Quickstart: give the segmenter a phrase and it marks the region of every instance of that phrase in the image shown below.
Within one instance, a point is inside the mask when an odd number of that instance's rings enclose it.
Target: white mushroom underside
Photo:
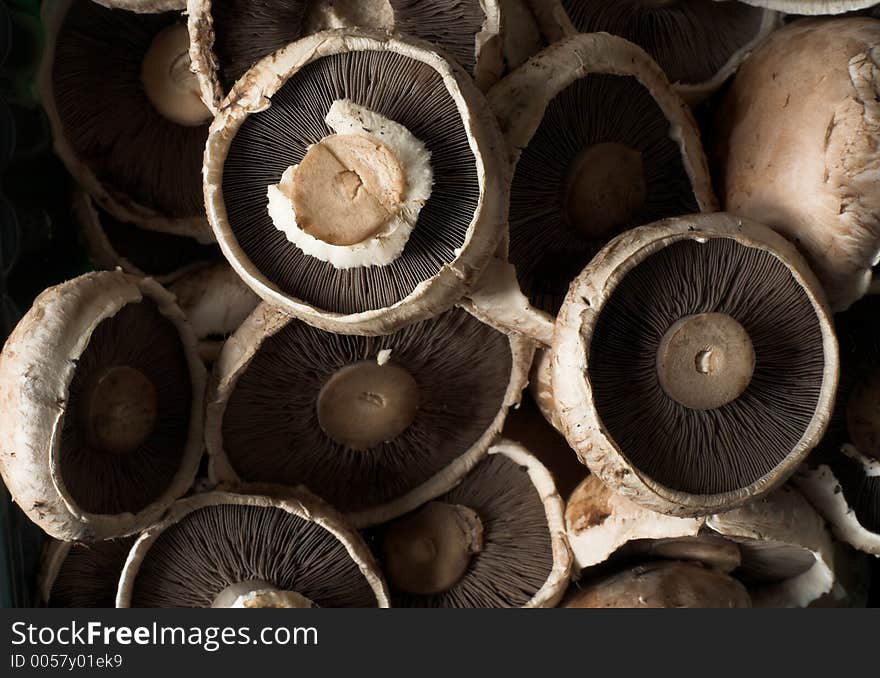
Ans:
[[[338,269],[388,265],[401,255],[415,226],[422,208],[430,197],[433,184],[433,172],[430,161],[432,156],[426,146],[403,126],[381,115],[347,100],[336,100],[324,120],[337,135],[350,135],[364,137],[379,142],[393,154],[403,172],[405,185],[401,201],[393,215],[374,236],[352,245],[337,245],[326,242],[306,232],[298,223],[293,196],[294,186],[300,165],[293,165],[286,170],[279,183],[268,187],[268,211],[277,229],[285,233],[287,239],[305,254],[329,263]]]

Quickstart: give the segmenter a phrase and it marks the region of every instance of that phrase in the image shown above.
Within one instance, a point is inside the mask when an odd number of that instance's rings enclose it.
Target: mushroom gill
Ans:
[[[665,71],[670,82],[687,87],[697,87],[707,93],[721,85],[745,57],[750,49],[776,25],[774,14],[733,0],[707,2],[703,0],[676,0],[645,2],[641,0],[560,0],[576,32],[587,33],[604,31],[627,39],[645,49]]]
[[[208,143],[206,158],[206,197],[214,226],[228,257],[254,290],[295,315],[332,329],[385,332],[447,309],[474,280],[470,272],[484,268],[501,237],[501,221],[495,221],[504,204],[500,152],[497,129],[475,87],[438,55],[395,38],[381,39],[343,30],[306,38],[253,69],[247,95],[220,115]],[[377,330],[376,325],[384,314],[386,322]]]
[[[68,167],[100,204],[120,219],[133,221],[158,230],[195,235],[204,240],[210,239],[200,187],[201,163],[210,114],[200,101],[196,79],[189,71],[187,31],[177,12],[146,14],[108,9],[88,0],[72,0],[58,4],[48,20],[52,37],[43,76],[44,100],[53,128],[56,148]]]
[[[51,542],[47,545],[40,585],[43,603],[50,607],[71,608],[115,608],[115,599],[120,576],[135,537],[121,539],[101,541],[92,544],[61,542]]]
[[[383,583],[364,543],[326,506],[302,492],[290,493],[286,499],[226,493],[209,493],[176,503],[167,519],[143,535],[134,546],[120,583],[116,606],[125,607],[358,607],[388,607]]]
[[[396,607],[458,608],[553,607],[561,596],[568,579],[570,556],[567,545],[556,532],[561,528],[562,506],[549,474],[535,459],[518,446],[502,443],[451,490],[413,512],[375,530],[373,534],[391,589],[392,604]]]
[[[822,331],[811,301],[789,269],[771,253],[743,246],[730,239],[713,239],[703,245],[695,240],[681,241],[653,255],[621,282],[605,306],[593,336],[589,373],[598,414],[608,431],[637,467],[667,487],[696,494],[715,494],[736,491],[765,477],[797,447],[819,404],[824,366]],[[689,332],[679,321],[701,317],[716,324],[712,330],[691,325],[699,345],[689,352],[696,381],[670,376],[675,385],[663,385],[666,366],[681,376],[674,354],[680,347],[670,346],[668,354],[660,354],[669,332]],[[710,384],[705,392],[697,386],[712,375],[714,359],[730,380],[729,384]],[[754,367],[736,363],[745,353],[740,336],[744,330],[754,355]],[[734,326],[717,315],[737,321]],[[715,330],[720,336],[710,343]]]
[[[405,496],[450,467],[470,463],[484,454],[493,435],[499,430],[509,405],[519,400],[531,351],[458,309],[380,338],[330,334],[262,305],[229,340],[219,360],[217,386],[209,396],[207,441],[214,475],[221,480],[303,484],[346,513],[367,512]]]

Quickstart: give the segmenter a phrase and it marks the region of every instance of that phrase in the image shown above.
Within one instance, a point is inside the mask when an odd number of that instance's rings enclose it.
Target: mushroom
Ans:
[[[52,128],[55,149],[71,173],[100,206],[121,221],[164,232],[190,236],[207,243],[214,239],[204,214],[199,172],[211,114],[200,101],[198,84],[189,69],[187,30],[178,11],[143,14],[105,7],[89,0],[63,0],[43,5],[47,40],[40,76],[41,97]],[[140,3],[143,9],[157,10],[163,3]]]
[[[249,0],[189,0],[187,9],[192,61],[200,83],[203,100],[215,111],[219,110],[226,95],[240,77],[259,61],[295,41],[322,30],[355,27],[403,34],[431,42],[453,57],[470,73],[481,88],[485,89],[499,79],[503,70],[501,29],[502,13],[500,0],[313,0],[266,0],[256,5]]]
[[[751,604],[748,592],[742,584],[735,579],[721,572],[690,563],[674,562],[659,562],[639,566],[629,570],[599,579],[576,591],[563,607],[570,608],[750,608]]]
[[[780,25],[780,16],[775,12],[734,1],[676,0],[530,0],[543,33],[552,41],[580,33],[607,32],[627,39],[645,49],[663,69],[676,90],[688,101],[696,103],[712,94],[732,75],[752,50]]]
[[[584,570],[585,575],[614,564],[653,559],[696,562],[711,569],[730,574],[748,586],[755,605],[763,607],[803,607],[831,591],[836,581],[832,541],[822,519],[797,490],[787,485],[742,508],[701,518],[681,518],[653,512],[612,491],[593,474],[580,484],[568,501],[565,514],[566,528],[578,570]]]
[[[211,365],[216,361],[226,340],[258,306],[260,300],[241,280],[229,266],[224,263],[197,270],[178,279],[169,288],[189,321],[199,342],[199,352],[206,364]]]
[[[583,462],[611,488],[654,511],[685,517],[728,511],[783,484],[823,436],[831,414],[838,378],[838,347],[822,290],[795,247],[766,227],[722,213],[672,219],[625,233],[606,247],[572,285],[557,324],[552,357],[552,389],[564,434]]]
[[[274,608],[348,607],[389,607],[386,586],[371,554],[358,533],[343,522],[333,509],[303,490],[291,490],[272,496],[223,492],[206,493],[177,501],[163,521],[145,531],[133,546],[120,579],[116,601],[117,607]]]
[[[192,238],[143,228],[137,225],[120,221],[95,205],[93,200],[83,190],[76,190],[73,195],[72,210],[80,229],[81,239],[92,263],[100,268],[110,270],[120,268],[131,275],[155,278],[159,283],[167,284],[188,273],[222,257],[217,244],[204,244]]]
[[[505,68],[507,72],[514,70],[543,49],[544,45],[543,39],[533,12],[529,4],[529,0],[498,0],[501,9],[503,50]]]
[[[202,453],[205,370],[198,356],[196,341],[173,297],[152,280],[133,277],[120,272],[100,272],[85,275],[44,291],[11,334],[0,357],[0,467],[6,485],[19,507],[38,525],[56,539],[94,541],[133,534],[158,519],[168,506],[191,487]]]
[[[263,482],[306,486],[344,512],[357,527],[387,521],[439,494],[481,458],[503,425],[508,408],[519,402],[534,348],[530,341],[506,336],[458,309],[380,338],[329,334],[263,303],[227,341],[216,365],[207,405],[206,437],[212,479],[222,483]]]
[[[178,10],[178,11],[186,9],[186,0],[92,0],[107,8],[139,13],[155,13]]]
[[[430,47],[399,38],[333,30],[305,38],[259,63],[240,80],[212,127],[205,155],[205,197],[210,220],[226,257],[248,285],[266,301],[325,330],[366,334],[386,334],[449,309],[470,289],[496,249],[503,234],[507,189],[501,143],[494,117],[469,78]]]
[[[563,505],[550,474],[544,466],[521,445],[501,439],[483,460],[450,490],[403,517],[377,529],[374,535],[384,570],[388,577],[394,607],[466,608],[553,607],[559,602],[567,587],[571,565],[571,553],[564,534]]]
[[[741,0],[750,5],[772,9],[790,14],[811,15],[828,15],[839,14],[868,8],[877,4],[877,0]]]
[[[115,597],[121,573],[135,537],[101,541],[90,544],[50,540],[45,546],[39,578],[39,598],[41,606],[71,608],[115,608]]]
[[[605,34],[576,35],[549,47],[492,88],[488,98],[500,121],[514,169],[509,214],[509,266],[497,260],[484,276],[482,287],[470,297],[473,311],[483,319],[507,330],[521,331],[548,345],[552,338],[552,323],[571,281],[608,240],[626,229],[666,217],[700,211],[714,211],[716,205],[696,123],[684,102],[673,92],[661,70],[643,50],[622,39]]]
[[[814,456],[795,478],[797,484],[817,509],[830,523],[835,536],[856,548],[880,556],[880,416],[880,315],[880,296],[868,295],[856,303],[846,312],[835,317],[841,356],[841,374],[835,409],[826,435]]]
[[[727,211],[765,223],[797,244],[823,283],[834,311],[842,311],[867,292],[872,280],[872,268],[880,259],[880,195],[875,171],[880,160],[880,104],[877,100],[877,60],[875,47],[880,39],[880,21],[864,17],[829,20],[799,20],[774,33],[749,59],[740,70],[724,100],[719,116],[715,147],[719,191]]]

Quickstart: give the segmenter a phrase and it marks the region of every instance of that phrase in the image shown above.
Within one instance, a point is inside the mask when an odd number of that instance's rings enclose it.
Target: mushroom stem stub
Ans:
[[[404,127],[374,112],[342,99],[331,106],[325,121],[336,133],[310,146],[300,164],[288,167],[279,183],[268,188],[269,212],[276,227],[285,233],[288,239],[305,253],[342,269],[391,263],[401,254],[415,226],[420,211],[430,196],[433,179],[429,150]]]
[[[703,313],[682,318],[669,329],[661,341],[657,355],[657,371],[660,384],[668,396],[686,407],[697,410],[709,410],[719,408],[735,400],[744,393],[751,382],[755,367],[755,350],[749,335],[740,323],[729,315],[718,313]]]
[[[156,388],[146,375],[136,369],[125,366],[116,366],[108,369],[97,375],[91,387],[87,405],[84,410],[86,434],[91,447],[112,454],[126,454],[138,449],[153,431],[157,419],[158,405]]]
[[[435,595],[450,590],[460,581],[467,571],[473,555],[480,552],[483,546],[483,526],[478,514],[467,507],[440,502],[430,502],[416,512],[400,520],[390,527],[384,537],[383,551],[386,568],[390,580],[397,589],[411,595]]]
[[[150,101],[160,114],[179,125],[192,127],[201,125],[211,119],[211,113],[201,100],[199,84],[196,75],[192,72],[189,54],[189,36],[186,25],[178,23],[166,28],[157,34],[146,53],[142,65],[142,80],[145,92]]]
[[[281,591],[267,582],[260,580],[251,580],[230,585],[219,593],[212,604],[212,608],[244,608],[257,609],[280,608],[307,609],[314,607],[314,603],[300,594],[292,591]]]
[[[847,429],[854,446],[863,454],[876,459],[880,459],[880,370],[873,370],[855,388],[847,403],[846,410]]]
[[[599,143],[586,148],[571,162],[563,189],[564,214],[571,227],[591,238],[600,238],[629,223],[635,214],[644,204],[648,194],[642,153],[623,144],[617,143]]]
[[[394,439],[405,431],[414,420],[419,406],[419,387],[412,375],[404,368],[396,364],[387,362],[381,365],[375,361],[362,361],[342,368],[335,372],[324,385],[318,395],[317,406],[318,419],[322,430],[333,440],[352,449],[365,450]]]

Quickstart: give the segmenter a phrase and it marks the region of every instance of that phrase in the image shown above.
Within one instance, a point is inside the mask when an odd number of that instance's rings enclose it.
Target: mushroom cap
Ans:
[[[280,337],[288,327],[301,322],[266,304],[261,304],[227,341],[216,364],[209,389],[205,438],[210,459],[210,473],[212,480],[234,486],[242,480],[235,468],[225,443],[224,422],[240,382],[264,347],[273,345],[273,338]],[[403,494],[373,506],[363,506],[348,512],[347,519],[359,528],[388,521],[414,509],[444,492],[454,485],[485,456],[489,447],[502,428],[509,408],[519,402],[525,386],[534,349],[533,342],[518,336],[502,337],[509,345],[511,358],[509,378],[498,410],[489,424],[467,449],[459,450],[448,464],[425,477],[418,485],[409,487]],[[391,357],[407,349],[395,348],[395,342],[405,345],[409,333],[417,328],[404,329],[399,335],[388,335],[377,342],[352,335],[332,337],[334,351],[347,357],[347,364],[364,356],[369,359],[385,350],[391,350]],[[351,454],[350,450],[334,444],[335,455]],[[307,362],[309,371],[316,368],[307,354],[297,358]],[[425,322],[427,326],[452,320],[441,317]],[[338,488],[341,493],[354,497],[348,488]],[[370,450],[356,451],[357,455],[370,454]],[[294,355],[286,350],[285,354],[293,361]],[[314,341],[330,341],[329,336]],[[430,338],[427,345],[434,345],[435,340]],[[387,477],[382,486],[390,486]],[[319,331],[310,329],[307,334]],[[431,387],[431,381],[423,386]],[[321,489],[313,486],[314,492]],[[451,311],[457,314],[465,311]]]
[[[751,604],[748,592],[740,582],[724,573],[692,563],[662,561],[644,565],[594,581],[575,592],[564,606],[570,608],[749,608]]]
[[[490,449],[487,457],[440,495],[436,495],[430,500],[468,508],[482,521],[482,549],[474,555],[462,579],[446,593],[417,596],[391,592],[396,606],[419,607],[479,607],[479,596],[485,595],[493,599],[492,606],[515,606],[527,608],[544,608],[556,606],[568,587],[573,557],[565,533],[563,514],[563,502],[558,493],[553,477],[544,465],[524,447],[512,441],[500,439]],[[535,500],[542,504],[546,524],[537,529],[532,518],[518,517],[515,511]],[[546,553],[543,562],[524,562],[531,557],[537,557],[529,545],[536,537],[534,530],[546,531]],[[519,566],[526,570],[521,576],[498,570],[505,567],[514,570]],[[538,496],[527,497],[528,490],[533,489]],[[515,479],[508,476],[511,471],[517,475]],[[517,477],[521,473],[528,478]]]
[[[552,101],[574,83],[592,74],[631,76],[646,90],[668,121],[670,136],[681,152],[682,165],[689,180],[696,206],[700,211],[711,212],[717,209],[706,159],[696,123],[688,107],[671,88],[661,69],[642,49],[623,39],[606,34],[573,35],[546,49],[495,85],[487,95],[505,136],[510,165],[514,169],[538,130]],[[520,289],[515,268],[497,260],[487,269],[479,286],[469,296],[469,308],[484,321],[509,331],[523,332],[545,345],[549,345],[553,316],[534,307]]]
[[[803,259],[792,245],[766,227],[725,214],[712,214],[672,219],[624,233],[603,250],[572,285],[556,326],[552,380],[557,412],[569,443],[584,463],[605,483],[634,501],[655,511],[684,517],[708,514],[731,509],[773,489],[789,477],[822,437],[831,415],[838,379],[838,348],[830,315],[820,288]],[[705,244],[719,238],[745,248],[779,267],[810,311],[815,317],[816,333],[822,337],[822,384],[816,386],[816,405],[800,437],[785,456],[758,476],[740,479],[747,485],[713,493],[693,493],[672,488],[643,471],[616,442],[599,413],[590,366],[591,343],[604,310],[617,289],[630,273],[649,258],[682,241]]]
[[[203,359],[212,363],[219,354],[226,337],[234,332],[259,305],[260,300],[241,280],[227,264],[223,263],[197,270],[180,277],[168,289],[176,298],[200,343],[200,349]]]
[[[590,475],[575,491],[566,504],[566,528],[577,566],[583,569],[604,563],[619,553],[643,556],[688,558],[731,573],[737,578],[748,579],[754,606],[771,607],[803,607],[830,591],[835,581],[832,541],[821,518],[794,488],[786,486],[738,509],[701,518],[679,518],[654,512],[638,505],[607,487],[596,476]],[[741,553],[739,562],[731,562],[722,544],[711,544],[713,538],[722,538],[739,546]]]
[[[485,90],[501,77],[503,69],[502,23],[504,19],[504,3],[499,0],[470,0],[454,3],[452,17],[445,16],[442,4],[419,0],[300,0],[302,15],[299,30],[288,24],[287,43],[330,29],[356,28],[402,34],[429,41],[448,51],[473,77],[480,89]],[[211,0],[187,0],[188,25],[191,38],[191,58],[206,105],[215,113],[220,110],[227,93],[219,75],[222,59],[215,49],[216,32]],[[470,45],[452,49],[449,38],[472,26],[477,14],[480,25]],[[267,47],[261,57],[276,51]]]
[[[503,53],[506,68],[508,72],[514,70],[543,49],[544,43],[541,33],[533,12],[529,5],[529,0],[500,0],[502,23]]]
[[[838,454],[844,457],[830,464],[824,463],[812,468],[805,465],[794,478],[794,482],[820,514],[828,521],[835,537],[868,554],[880,556],[880,534],[863,525],[856,510],[851,506],[838,475],[843,468],[835,472],[834,467],[852,467],[852,471],[864,481],[873,485],[880,476],[880,461],[867,458],[850,445],[845,445]]]
[[[197,352],[196,340],[173,296],[152,280],[136,278],[120,272],[102,272],[88,274],[44,291],[8,338],[0,359],[0,438],[6,442],[0,454],[0,471],[13,498],[25,513],[46,532],[57,539],[90,541],[119,537],[134,533],[157,520],[171,503],[191,487],[197,471],[203,447],[203,409],[206,374]],[[178,470],[164,492],[137,514],[94,514],[80,508],[65,485],[59,465],[59,459],[69,388],[77,368],[77,361],[87,349],[93,332],[103,320],[110,318],[125,307],[149,299],[177,331],[187,361],[192,389],[192,404],[185,445],[180,457]]]
[[[876,0],[739,0],[754,6],[762,7],[790,14],[809,15],[834,15],[867,8],[876,4]]]
[[[151,277],[163,284],[171,283],[176,279],[203,267],[220,256],[219,249],[214,245],[203,244],[192,238],[145,229],[137,225],[120,222],[107,213],[100,213],[91,198],[84,191],[76,189],[72,195],[72,212],[80,228],[81,237],[90,259],[97,267],[108,270],[120,268],[126,273],[142,277]]]
[[[134,541],[134,536],[121,539],[101,541],[90,544],[58,541],[51,538],[45,543],[38,578],[38,605],[50,607],[114,607],[116,590],[126,557]]]
[[[435,48],[424,43],[357,31],[328,31],[311,36],[292,44],[260,62],[238,82],[212,125],[205,153],[204,179],[205,199],[209,219],[225,255],[241,278],[264,300],[313,325],[329,331],[376,335],[389,333],[403,326],[435,315],[453,306],[476,282],[479,275],[489,262],[503,235],[507,204],[507,176],[500,137],[494,117],[470,78],[462,70],[445,59]],[[399,300],[383,308],[366,308],[348,314],[319,308],[287,291],[254,264],[239,239],[224,197],[224,165],[237,134],[250,116],[266,110],[275,94],[301,71],[320,60],[350,52],[369,52],[395,55],[422,64],[437,75],[458,110],[474,161],[479,194],[476,207],[462,243],[452,251],[450,261],[439,266],[432,277],[423,280],[410,291],[399,292]],[[438,186],[435,182],[434,194],[422,213],[423,217],[437,195]],[[271,229],[275,237],[282,237],[269,221],[263,229]],[[417,223],[413,237],[418,237],[420,227]],[[344,285],[360,285],[359,281]]]
[[[364,578],[376,601],[377,607],[389,607],[387,587],[370,551],[356,530],[352,529],[331,507],[301,487],[276,491],[272,497],[228,492],[211,492],[182,499],[174,503],[163,520],[144,531],[133,546],[122,574],[117,594],[116,607],[130,608],[137,594],[138,578],[154,544],[174,526],[185,524],[192,515],[206,509],[228,506],[249,507],[270,511],[274,509],[290,514],[292,524],[301,521],[314,524],[332,534]],[[234,555],[244,569],[251,567],[254,554],[237,551]],[[295,544],[262,544],[277,547],[284,558],[294,557]],[[160,578],[164,575],[161,570],[153,574]],[[299,563],[298,571],[308,563]],[[325,591],[323,595],[332,595],[331,591]],[[326,562],[322,566],[329,568],[330,564]],[[250,539],[261,536],[255,533]],[[218,549],[227,544],[217,544]],[[311,562],[312,568],[318,564]],[[309,592],[298,591],[303,595]]]
[[[140,13],[158,13],[167,11],[184,10],[186,7],[186,0],[93,0],[97,3],[111,9],[117,9]]]
[[[715,153],[719,176],[719,191],[727,211],[765,223],[799,245],[824,286],[834,311],[844,310],[868,291],[874,266],[880,259],[880,192],[876,185],[876,170],[880,157],[880,104],[877,100],[878,59],[875,46],[880,40],[880,20],[862,17],[830,20],[807,20],[795,22],[774,33],[750,58],[739,71],[720,111]]]
[[[743,550],[743,569],[736,574],[742,578],[747,575],[743,570],[749,568],[755,571],[759,578],[777,575],[781,580],[753,584],[750,588],[753,604],[757,607],[803,607],[832,590],[836,578],[835,571],[832,539],[821,516],[812,508],[803,495],[792,486],[786,485],[778,490],[732,511],[711,516],[706,519],[706,526],[727,538],[738,542]],[[802,561],[811,555],[814,561],[805,569]]]
[[[527,0],[531,5],[542,32],[552,43],[572,35],[602,31],[613,33],[616,26],[606,26],[605,21],[617,19],[621,21],[621,28],[638,32],[637,28],[629,24],[626,13],[634,14],[640,11],[650,16],[654,12],[660,14],[654,26],[660,25],[672,33],[677,29],[689,49],[699,45],[701,36],[693,37],[694,23],[685,19],[680,26],[671,29],[670,24],[674,22],[674,12],[681,10],[675,6],[693,4],[706,13],[716,11],[720,14],[725,11],[725,7],[713,7],[704,0],[687,0],[683,2],[647,3],[628,0],[613,0],[601,3],[612,7],[603,9],[609,15],[601,15],[586,26],[576,26],[565,6],[577,5],[577,1],[566,2],[562,0]],[[711,95],[732,75],[748,56],[781,22],[781,18],[776,12],[766,9],[760,13],[759,21],[752,20],[751,27],[753,31],[749,39],[729,54],[727,60],[709,77],[698,82],[688,82],[677,80],[670,74],[674,89],[689,103],[698,103]],[[658,60],[666,45],[661,43],[648,46],[658,50]],[[613,8],[620,4],[623,18],[615,17]],[[718,35],[713,35],[707,42],[715,41],[711,46],[717,49]],[[698,68],[708,59],[694,59]],[[737,2],[724,2],[723,5],[734,6]],[[721,26],[717,25],[712,28],[719,31]],[[759,5],[763,3],[755,2],[748,4]]]
[[[44,49],[37,80],[41,103],[44,108],[52,129],[53,145],[55,151],[75,179],[101,207],[121,221],[165,233],[191,237],[203,243],[213,243],[214,237],[204,213],[181,216],[170,215],[149,205],[141,204],[134,198],[119,189],[109,186],[96,175],[89,158],[83,157],[77,152],[66,130],[55,94],[54,74],[56,59],[56,47],[66,19],[72,7],[82,0],[59,0],[42,4],[42,18],[46,36]],[[150,14],[181,9],[181,3],[174,0],[146,0],[142,3],[135,0],[123,0],[119,2],[104,2],[99,4],[114,9]],[[151,105],[145,97],[143,106]]]

